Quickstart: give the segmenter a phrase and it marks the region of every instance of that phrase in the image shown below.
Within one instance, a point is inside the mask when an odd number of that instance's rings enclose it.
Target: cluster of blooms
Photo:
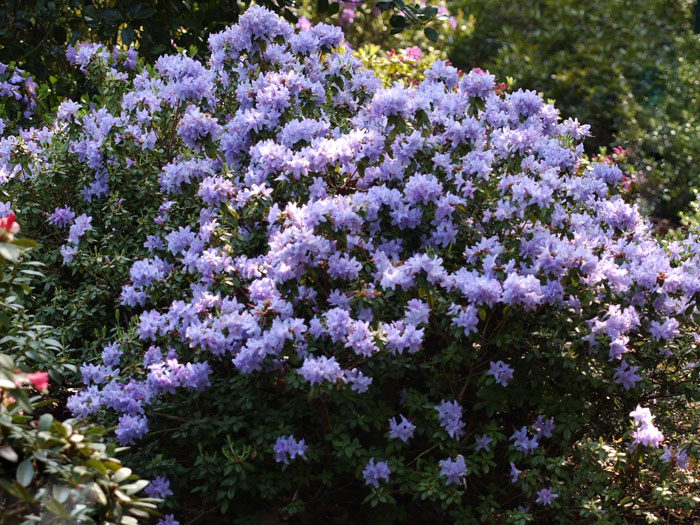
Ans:
[[[302,458],[306,459],[305,453],[308,448],[303,439],[299,440],[300,441],[295,440],[293,436],[288,436],[286,437],[279,437],[276,442],[273,448],[275,455],[275,459],[277,462],[281,462],[285,464],[289,464],[289,460],[298,456]]]
[[[467,472],[465,461],[463,456],[458,456],[457,459],[453,460],[449,458],[444,460],[440,460],[440,475],[446,478],[445,485],[455,484],[459,484],[462,479],[466,476]]]
[[[22,110],[22,116],[27,117],[32,116],[36,105],[36,85],[32,77],[28,75],[21,69],[14,67],[10,67],[0,61],[0,103],[4,102],[6,106],[8,101],[12,101],[19,105]],[[3,135],[7,126],[7,122],[2,118],[0,118],[0,136]]]
[[[386,462],[381,461],[376,463],[372,456],[364,468],[362,472],[366,485],[371,485],[378,489],[380,480],[388,481],[391,471]]]
[[[664,439],[663,433],[653,424],[653,417],[649,409],[638,405],[636,409],[629,414],[633,420],[635,429],[630,436],[633,440],[632,446],[643,445],[655,448],[660,446]]]
[[[687,468],[687,464],[689,460],[689,456],[684,448],[679,447],[675,449],[671,446],[665,446],[662,453],[661,458],[665,463],[672,463],[678,465],[680,468],[685,469]]]
[[[130,444],[148,431],[147,409],[159,398],[182,389],[205,390],[216,368],[207,361],[229,361],[240,374],[290,375],[316,393],[352,392],[377,397],[383,377],[371,375],[372,365],[433,358],[445,334],[465,352],[478,352],[469,374],[435,373],[435,383],[424,389],[455,452],[439,463],[446,484],[459,485],[466,474],[462,398],[442,380],[448,377],[473,389],[472,375],[496,380],[496,395],[505,395],[519,375],[526,348],[487,345],[513,314],[530,319],[543,309],[583,328],[576,348],[598,358],[596,374],[633,392],[645,378],[645,354],[630,351],[642,340],[661,347],[676,338],[680,321],[700,290],[700,243],[694,236],[677,244],[671,256],[655,241],[637,209],[613,194],[622,174],[613,165],[597,164],[580,174],[575,169],[588,128],[571,119],[561,123],[557,111],[533,91],[497,94],[494,76],[477,69],[465,75],[438,60],[415,89],[397,85],[386,89],[349,54],[338,50],[342,32],[322,24],[299,33],[265,9],[252,6],[233,27],[210,37],[211,58],[206,65],[182,55],[160,57],[154,71],[136,70],[133,77],[115,69],[111,76],[125,85],[119,113],[65,104],[51,130],[28,132],[0,143],[0,170],[5,178],[29,178],[42,172],[50,145],[78,133],[69,150],[91,180],[82,190],[83,205],[110,193],[110,177],[131,170],[135,162],[110,156],[114,147],[162,151],[159,212],[152,220],[158,232],[143,239],[147,257],[136,257],[121,295],[122,304],[138,312],[133,348],[144,348],[142,376],[120,373],[121,350],[112,344],[104,349],[102,364],[83,367],[86,388],[69,400],[69,409],[82,418],[105,408],[120,413],[117,439]],[[536,453],[539,438],[551,436],[555,421],[547,415],[513,433],[513,450],[495,443],[494,450],[517,457]],[[47,219],[56,228],[71,226],[63,258],[69,265],[79,240],[92,225],[91,217],[65,205]],[[270,445],[277,461],[286,463],[315,445],[287,436]],[[89,70],[93,62],[116,63],[99,45],[72,49],[71,60]],[[399,413],[397,394],[388,439],[411,440],[416,426]],[[362,472],[367,485],[389,480],[389,466],[372,459]],[[182,275],[190,285],[165,306],[155,292]],[[661,441],[649,419],[639,419],[635,442],[657,446]],[[474,451],[488,450],[493,439],[483,432]],[[537,501],[548,505],[556,495],[543,488]],[[488,324],[491,314],[500,321],[498,330]],[[511,462],[513,480],[520,473]],[[170,121],[172,129],[157,128]]]
[[[158,475],[156,478],[151,481],[145,490],[146,493],[149,497],[154,498],[164,499],[169,496],[174,494],[170,488],[170,481]]]

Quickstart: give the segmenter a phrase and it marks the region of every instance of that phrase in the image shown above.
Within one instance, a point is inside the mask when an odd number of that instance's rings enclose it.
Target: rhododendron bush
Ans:
[[[41,234],[46,259],[52,266],[51,299],[35,307],[42,316],[61,316],[67,340],[82,353],[82,389],[67,401],[73,415],[114,423],[116,440],[133,446],[132,459],[146,474],[170,479],[157,491],[173,506],[210,508],[236,518],[366,516],[388,520],[513,521],[691,515],[696,481],[686,470],[697,453],[695,413],[686,406],[698,395],[693,319],[700,282],[699,244],[694,236],[663,246],[650,233],[648,221],[618,195],[622,174],[613,164],[578,165],[588,128],[574,120],[560,121],[556,109],[531,90],[503,94],[492,75],[477,69],[465,74],[437,60],[417,87],[385,87],[342,47],[341,30],[321,24],[300,34],[271,12],[253,6],[234,27],[210,37],[211,58],[204,64],[182,55],[163,56],[151,67],[91,43],[69,50],[69,58],[93,79],[96,94],[80,102],[64,101],[51,127],[25,131],[0,141],[4,179],[18,216]]]

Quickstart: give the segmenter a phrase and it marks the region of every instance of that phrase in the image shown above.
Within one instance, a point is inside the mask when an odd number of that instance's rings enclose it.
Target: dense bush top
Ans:
[[[168,477],[182,507],[212,505],[238,519],[261,519],[261,511],[312,518],[366,514],[376,520],[527,520],[618,519],[655,512],[687,517],[695,503],[692,479],[680,469],[697,450],[686,425],[695,416],[671,417],[669,409],[695,395],[696,353],[686,329],[700,288],[697,239],[691,238],[661,247],[636,209],[616,195],[622,172],[610,164],[579,164],[588,128],[571,119],[561,122],[557,110],[532,91],[496,92],[495,77],[477,68],[465,75],[437,60],[416,88],[385,87],[341,46],[341,30],[322,24],[300,34],[264,8],[253,7],[232,27],[209,38],[211,57],[205,64],[183,55],[161,56],[152,68],[136,63],[133,53],[113,54],[94,44],[71,49],[68,57],[94,81],[99,97],[61,104],[53,125],[0,140],[0,161],[17,213],[36,229],[54,269],[46,291],[54,300],[36,304],[40,315],[59,317],[72,344],[83,348],[85,389],[68,400],[74,415],[114,421],[119,442],[139,445],[134,461]]]
[[[700,52],[698,36],[691,30],[694,15],[691,2],[675,2],[640,0],[595,0],[587,2],[541,0],[494,2],[462,0],[450,9],[460,8],[474,17],[473,31],[456,36],[448,55],[458,68],[487,67],[499,77],[511,76],[521,85],[544,92],[545,97],[554,99],[565,117],[571,116],[590,124],[594,136],[585,143],[590,152],[617,143],[629,149],[647,209],[656,217],[678,221],[679,212],[686,209],[698,184],[696,173],[698,155],[697,126],[695,122],[699,101],[697,80]]]

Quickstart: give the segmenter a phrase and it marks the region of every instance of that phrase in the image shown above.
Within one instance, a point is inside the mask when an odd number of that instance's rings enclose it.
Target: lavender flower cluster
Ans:
[[[83,367],[86,388],[69,400],[69,408],[80,418],[108,409],[120,414],[117,438],[128,445],[148,433],[148,409],[158,399],[181,390],[206,390],[219,362],[229,361],[240,374],[296,375],[314,395],[348,391],[356,395],[377,395],[373,364],[430,360],[445,339],[477,357],[457,383],[469,386],[472,375],[505,392],[524,374],[526,348],[486,349],[491,332],[503,331],[510,315],[531,319],[544,312],[555,312],[581,327],[578,340],[566,344],[599,359],[597,374],[633,393],[645,381],[646,355],[636,350],[642,344],[660,347],[674,340],[700,289],[700,243],[694,235],[673,244],[669,254],[651,235],[648,220],[614,193],[622,172],[606,163],[580,169],[581,141],[590,131],[575,120],[561,121],[556,109],[531,90],[497,95],[494,76],[477,69],[465,75],[438,60],[416,88],[395,85],[387,90],[349,54],[339,49],[341,30],[322,24],[300,33],[265,8],[251,7],[236,25],[210,37],[211,58],[206,65],[183,55],[162,56],[153,69],[113,70],[110,77],[124,89],[117,112],[65,102],[53,127],[0,140],[0,173],[2,180],[34,178],[51,163],[50,149],[78,133],[67,149],[89,178],[81,192],[82,204],[57,207],[47,220],[55,228],[70,228],[62,259],[69,265],[99,218],[80,213],[82,205],[110,195],[112,178],[137,168],[134,160],[114,155],[116,147],[164,152],[158,182],[161,202],[153,223],[157,233],[144,238],[144,253],[133,264],[119,301],[138,313],[131,340],[104,348],[101,364]],[[502,428],[513,444],[465,420],[471,409],[456,387],[423,388],[431,414],[400,413],[401,401],[389,423],[389,439],[405,443],[427,433],[450,442],[454,453],[438,462],[445,485],[461,486],[470,469],[466,442],[481,432],[474,454],[493,454],[496,448],[507,449],[514,480],[519,478],[515,464],[540,449],[539,439],[552,437],[554,418],[543,414],[529,426]],[[316,443],[285,434],[269,447],[278,463],[305,457]],[[86,45],[71,50],[68,58],[84,69],[95,61],[116,64],[118,60],[97,45]],[[372,458],[361,472],[368,486],[391,481],[391,468]],[[640,411],[635,442],[657,447],[662,439]],[[125,348],[143,349],[140,366],[119,372]],[[178,279],[189,283],[169,305],[159,302],[163,289]],[[536,502],[548,505],[558,495],[543,487]],[[120,54],[123,67],[135,65]]]
[[[36,84],[31,76],[30,76],[22,69],[0,62],[0,102],[6,105],[10,102],[17,104],[22,111],[22,117],[31,117],[36,107]],[[7,127],[8,123],[5,119],[0,118],[0,137],[4,134]]]

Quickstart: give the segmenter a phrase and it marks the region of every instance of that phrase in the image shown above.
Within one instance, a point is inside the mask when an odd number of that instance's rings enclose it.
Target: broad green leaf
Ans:
[[[33,467],[32,460],[28,458],[23,461],[18,465],[16,473],[16,479],[24,488],[30,485],[34,477],[35,472]]]

